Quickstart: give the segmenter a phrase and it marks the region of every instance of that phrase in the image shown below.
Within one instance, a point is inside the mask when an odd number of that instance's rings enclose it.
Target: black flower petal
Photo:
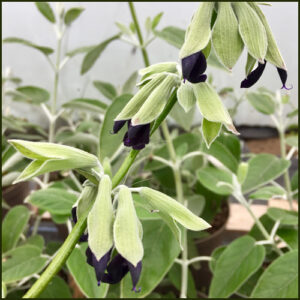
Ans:
[[[288,88],[287,88],[285,84],[286,84],[287,76],[287,71],[283,69],[277,67],[277,70],[279,74],[282,84],[282,85],[281,89],[285,89],[288,90],[292,89],[292,87]]]
[[[90,248],[88,247],[86,251],[87,261],[88,264],[94,267],[96,275],[97,280],[98,282],[98,286],[100,286],[101,281],[105,282],[103,277],[104,277],[108,262],[109,262],[111,254],[111,249],[98,261],[95,256],[92,252]]]
[[[75,207],[72,207],[71,213],[73,222],[76,224],[77,222],[77,215],[76,214],[77,206],[73,206]]]
[[[79,242],[87,242],[88,240],[88,234],[82,234],[80,238],[79,237]]]
[[[205,56],[201,51],[200,51],[193,54],[182,59],[182,70],[183,78],[187,80],[192,83],[196,83],[205,81],[206,79],[206,74],[205,77],[201,76],[205,71],[207,67],[207,64]]]
[[[136,286],[139,280],[142,268],[142,262],[140,261],[135,268],[131,263],[127,261],[129,268],[129,269],[131,276],[133,286],[132,290],[136,292],[138,292],[140,291],[140,287],[137,291]]]
[[[129,267],[127,263],[127,260],[123,258],[120,254],[117,254],[112,260],[107,267],[107,271],[108,273],[103,276],[103,282],[111,284],[115,284],[121,281],[125,275],[129,272]]]
[[[151,123],[147,124],[132,126],[130,121],[128,124],[128,130],[125,135],[123,139],[124,145],[129,147],[133,147],[133,149],[139,150],[144,148],[147,143],[148,145],[150,138],[149,139],[150,134],[150,124]]]
[[[114,121],[113,132],[113,134],[115,134],[119,132],[125,124],[127,120],[123,120],[119,121]]]
[[[266,65],[266,59],[264,64],[258,63],[258,65],[256,69],[249,73],[249,74],[246,79],[244,79],[241,83],[241,88],[248,88],[254,85],[259,79],[263,73],[264,70]]]

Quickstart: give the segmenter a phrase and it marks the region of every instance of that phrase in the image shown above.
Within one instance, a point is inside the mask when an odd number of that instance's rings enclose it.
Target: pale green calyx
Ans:
[[[179,76],[168,73],[166,78],[154,89],[150,95],[137,112],[132,118],[132,124],[133,126],[145,124],[150,123],[154,120],[160,115],[164,108],[170,95],[173,88],[177,85],[179,81]]]
[[[143,259],[144,251],[141,239],[142,235],[142,231],[141,224],[137,217],[131,193],[128,187],[124,186],[121,186],[118,196],[118,204],[116,216],[113,229],[114,238],[115,246],[119,254],[120,254],[128,261],[135,266]]]
[[[236,130],[234,126],[231,118],[226,108],[223,104],[218,94],[209,84],[205,82],[200,82],[202,83],[193,84],[194,93],[196,98],[199,109],[204,118],[212,122],[223,123],[226,127],[230,131],[235,134],[240,134]]]
[[[99,162],[96,156],[73,147],[53,143],[37,142],[32,142],[21,140],[9,140],[8,142],[14,146],[21,154],[33,160],[20,175],[15,182],[25,181],[39,175],[49,172],[83,168],[92,168],[98,166]]]
[[[206,228],[212,227],[208,223],[201,218],[192,213],[191,211],[177,201],[166,195],[153,189],[146,187],[142,187],[140,190],[140,194],[147,199],[147,200],[152,207],[159,210],[173,218],[176,221],[188,229],[196,231],[203,230],[208,229]]]
[[[161,83],[163,79],[167,76],[166,73],[161,73],[159,74],[155,74],[154,78],[139,90],[137,93],[127,104],[117,116],[114,121],[127,120],[131,119],[138,111],[147,99],[153,90]]]
[[[211,29],[210,27],[212,14],[214,7],[214,2],[202,2],[197,10],[194,14],[186,34],[184,43],[180,51],[179,56],[180,59],[193,54],[205,48],[209,42],[211,35]]]
[[[111,188],[112,186],[111,181],[108,175],[104,175],[101,180],[99,184],[97,196],[93,206],[88,215],[87,223],[89,236],[88,241],[89,246],[91,250],[98,260],[99,260],[112,248],[113,244],[113,222],[114,218],[113,213],[113,209],[111,195]]]
[[[181,83],[181,84],[177,91],[177,98],[179,103],[182,107],[186,113],[195,105],[196,101],[196,99],[193,91],[192,84],[187,81],[185,83]]]
[[[162,62],[164,63],[160,63],[154,64],[150,66],[139,70],[139,75],[141,75],[143,80],[149,76],[158,73],[167,72],[171,73],[175,73],[177,70],[177,63],[175,62]]]

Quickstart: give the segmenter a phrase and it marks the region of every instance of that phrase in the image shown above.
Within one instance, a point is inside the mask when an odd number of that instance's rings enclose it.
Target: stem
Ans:
[[[38,228],[41,220],[42,219],[42,215],[38,215],[36,218],[33,228],[31,236],[37,235],[35,234],[38,232]]]
[[[143,57],[144,62],[146,67],[148,67],[150,64],[147,52],[145,48],[144,49],[144,44],[143,39],[138,21],[136,15],[134,6],[133,2],[128,2],[130,11],[133,21],[134,24],[136,29],[139,41],[141,50]]]

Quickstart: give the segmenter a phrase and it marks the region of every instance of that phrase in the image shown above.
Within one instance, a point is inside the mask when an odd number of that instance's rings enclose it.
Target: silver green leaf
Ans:
[[[93,206],[91,210],[88,215],[87,224],[89,237],[88,242],[90,248],[93,253],[98,260],[102,258],[113,246],[113,209],[111,197],[111,181],[108,175],[104,175],[101,180],[99,186],[97,195]]]
[[[150,123],[154,120],[160,115],[164,108],[168,100],[170,94],[172,90],[178,81],[178,77],[170,74],[156,87],[138,111],[132,118],[132,126]]]
[[[235,134],[238,134],[234,126],[231,118],[227,110],[223,104],[217,92],[206,82],[201,83],[193,84],[194,93],[196,97],[198,106],[201,113],[203,117],[209,121],[223,123],[226,127],[230,131]]]
[[[94,202],[97,195],[97,190],[98,190],[96,186],[90,183],[84,183],[84,186],[82,191],[77,201],[77,207],[76,211],[77,219],[81,218],[84,215],[90,210]]]
[[[245,180],[247,176],[248,170],[248,163],[246,162],[241,162],[238,167],[237,174],[237,178],[239,183],[242,184]]]
[[[232,4],[237,16],[239,24],[239,31],[243,41],[247,48],[249,53],[260,62],[264,64],[264,59],[266,55],[268,44],[267,36],[266,33],[265,28],[260,19],[254,10],[245,2],[233,2]]]
[[[64,20],[65,24],[69,26],[74,21],[78,18],[83,11],[85,9],[82,7],[74,7],[70,9],[65,13]]]
[[[36,7],[37,7],[40,12],[46,19],[52,23],[55,23],[55,16],[51,7],[48,2],[35,2]]]
[[[210,227],[208,223],[201,218],[192,213],[191,211],[177,201],[166,195],[153,189],[145,187],[141,187],[140,194],[148,200],[150,205],[155,209],[161,210],[163,212],[167,214],[171,217],[176,221],[188,229],[196,231],[200,230],[204,230]]]
[[[215,52],[219,59],[228,69],[232,69],[234,65],[235,65],[243,50],[244,45],[239,33],[238,22],[234,13],[230,2],[218,2],[218,12],[216,21],[213,30],[212,37],[212,41]]]
[[[120,254],[127,260],[135,266],[142,260],[144,253],[143,245],[140,237],[141,231],[140,225],[138,220],[133,202],[132,196],[130,190],[125,186],[121,186],[118,196],[118,206],[113,230],[114,234],[114,238],[115,246],[119,254]]]
[[[163,62],[165,63],[160,63],[154,64],[148,67],[139,70],[139,75],[143,76],[142,77],[141,81],[150,75],[157,73],[166,72],[175,73],[177,70],[177,63],[175,62]]]
[[[267,93],[259,93],[251,92],[246,94],[246,96],[251,105],[258,111],[266,115],[273,115],[276,109],[276,103],[273,99],[271,95]]]
[[[202,2],[197,10],[193,16],[190,24],[186,33],[185,40],[183,45],[180,51],[179,56],[181,58],[191,55],[205,48],[209,41],[211,36],[211,29],[210,27],[212,14],[214,6],[214,2]]]

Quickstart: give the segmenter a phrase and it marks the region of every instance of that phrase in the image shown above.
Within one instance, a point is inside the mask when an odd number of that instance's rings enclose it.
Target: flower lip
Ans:
[[[187,80],[192,83],[196,83],[205,81],[207,77],[205,76],[207,75],[202,75],[205,71],[207,67],[207,64],[205,56],[202,52],[203,51],[199,51],[182,59],[182,72],[183,78]]]
[[[248,88],[254,85],[259,79],[263,73],[266,65],[266,60],[263,62],[265,62],[264,64],[258,63],[258,65],[256,69],[249,73],[249,74],[241,83],[241,88]]]
[[[285,84],[286,84],[287,76],[287,71],[283,69],[277,67],[277,70],[281,80],[282,84],[281,90],[282,89],[284,89],[289,90],[293,88],[293,86],[292,86],[289,88],[287,88]]]

